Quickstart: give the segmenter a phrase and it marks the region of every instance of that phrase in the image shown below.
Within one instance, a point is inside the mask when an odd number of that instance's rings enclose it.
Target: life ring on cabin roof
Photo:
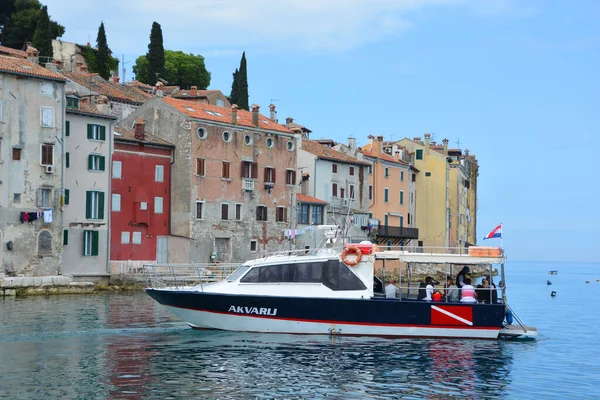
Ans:
[[[343,249],[341,256],[342,261],[345,265],[350,266],[354,266],[358,264],[361,260],[363,254],[359,247],[355,246],[348,246]],[[353,254],[357,255],[355,259],[347,259],[347,256]]]

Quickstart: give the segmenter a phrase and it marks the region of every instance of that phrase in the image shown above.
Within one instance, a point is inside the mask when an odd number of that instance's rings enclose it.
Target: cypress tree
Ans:
[[[238,105],[238,89],[237,91],[239,71],[237,68],[233,74],[233,79],[230,97],[229,96],[229,100],[232,105],[234,104]]]
[[[246,61],[245,52],[243,52],[238,73],[236,89],[237,91],[238,102],[236,103],[239,107],[241,109],[249,110],[249,95],[248,91],[247,70],[247,65]]]
[[[102,21],[98,31],[97,42],[96,69],[96,71],[102,78],[107,79],[110,77],[110,52],[107,44],[107,40],[104,25]]]
[[[35,48],[37,48],[41,57],[49,57],[49,62],[52,62],[53,53],[52,44],[52,40],[57,36],[53,34],[51,24],[47,9],[47,6],[42,6],[40,12],[40,16],[37,22],[33,37],[32,43]]]
[[[163,39],[161,26],[157,22],[153,22],[150,37],[150,42],[148,46],[147,60],[149,64],[148,73],[148,77],[152,84],[156,83],[157,79],[157,75],[165,80],[165,53],[163,45]]]

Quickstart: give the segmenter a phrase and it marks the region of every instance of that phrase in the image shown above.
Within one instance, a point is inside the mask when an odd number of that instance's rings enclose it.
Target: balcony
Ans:
[[[395,238],[400,239],[418,239],[418,228],[401,227],[389,226],[384,226],[380,225],[378,230],[376,233],[377,238],[381,240],[382,239],[387,238],[391,239]]]
[[[253,179],[248,178],[244,178],[242,184],[243,191],[249,191],[253,192],[255,189],[255,180]]]

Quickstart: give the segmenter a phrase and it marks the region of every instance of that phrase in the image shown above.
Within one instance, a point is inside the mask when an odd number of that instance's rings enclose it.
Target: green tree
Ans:
[[[241,109],[249,110],[249,95],[248,91],[247,70],[247,65],[246,61],[245,52],[243,52],[238,73],[236,89],[237,93],[237,106]]]
[[[98,30],[97,41],[97,47],[98,51],[96,55],[96,71],[102,78],[107,79],[110,77],[110,51],[107,44],[107,40],[104,25],[102,21]]]
[[[41,57],[49,57],[51,61],[53,56],[52,41],[54,37],[51,28],[50,19],[47,10],[47,6],[42,6],[39,19],[38,19],[33,37],[32,45],[37,48]]]
[[[238,82],[239,71],[236,67],[236,69],[233,74],[233,79],[230,96],[228,98],[229,101],[232,105],[235,104],[237,105],[238,99],[238,90],[237,92]]]
[[[3,1],[0,5],[0,26],[2,30],[0,36],[1,41],[4,46],[21,49],[26,42],[32,40],[35,32],[38,20],[41,15],[41,10],[42,6],[38,0],[15,0],[12,8]],[[53,39],[62,36],[66,29],[61,25],[54,21],[50,20],[49,23],[50,27],[48,30]]]
[[[165,72],[165,51],[163,45],[163,39],[161,27],[157,22],[153,22],[150,37],[150,42],[148,46],[148,52],[146,56],[148,63],[148,79],[157,81],[157,76],[166,79]]]
[[[204,63],[204,59],[201,55],[187,54],[181,51],[177,51],[165,50],[165,80],[167,80],[169,85],[176,85],[185,88],[192,86],[196,86],[202,90],[206,89],[210,84],[211,74],[207,70]],[[137,58],[135,66],[133,68],[137,80],[150,85],[154,85],[156,81],[155,77],[149,76],[149,72],[150,68],[147,56],[141,56]]]

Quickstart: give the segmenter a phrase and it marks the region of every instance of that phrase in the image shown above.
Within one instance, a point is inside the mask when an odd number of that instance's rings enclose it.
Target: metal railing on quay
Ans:
[[[187,287],[191,287],[206,283],[212,283],[224,280],[236,270],[242,264],[145,264],[143,267],[143,274],[147,287],[154,288],[174,288],[178,289]]]

